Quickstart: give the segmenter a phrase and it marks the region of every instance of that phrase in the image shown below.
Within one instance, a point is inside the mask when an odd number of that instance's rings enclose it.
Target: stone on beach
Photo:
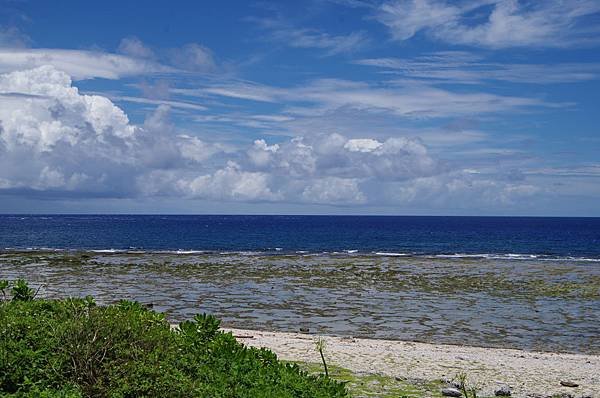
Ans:
[[[501,386],[500,388],[496,390],[494,394],[499,397],[504,397],[511,396],[511,391],[510,387],[506,386]]]
[[[442,395],[450,397],[457,397],[457,398],[462,396],[462,392],[461,391],[457,389],[452,387],[448,387],[441,390]]]
[[[562,381],[559,383],[563,386],[568,387],[572,387],[574,388],[579,386],[580,385],[576,383],[571,381]]]

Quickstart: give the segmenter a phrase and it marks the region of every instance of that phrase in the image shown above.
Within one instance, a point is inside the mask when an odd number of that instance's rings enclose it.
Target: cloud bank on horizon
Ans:
[[[126,2],[108,2],[94,6],[72,1],[53,8],[51,4],[6,1],[0,16],[0,211],[5,212],[156,212],[446,214],[600,215],[600,136],[597,106],[600,95],[600,2],[593,0],[556,1],[494,0],[452,1],[432,0],[322,1],[290,5],[236,4],[207,3],[174,7],[163,1],[142,9]]]

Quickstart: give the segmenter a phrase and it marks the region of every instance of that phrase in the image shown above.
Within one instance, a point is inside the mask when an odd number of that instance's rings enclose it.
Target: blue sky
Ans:
[[[1,0],[0,5],[0,212],[235,213],[497,215],[557,215],[600,216],[600,0],[538,1],[349,0],[290,2],[139,2],[19,1]]]

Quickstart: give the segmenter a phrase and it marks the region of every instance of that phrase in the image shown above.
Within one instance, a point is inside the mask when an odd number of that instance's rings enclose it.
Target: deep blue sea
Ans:
[[[531,258],[600,259],[600,218],[491,217],[354,216],[274,216],[232,215],[0,215],[0,250],[22,249],[113,250],[180,251],[267,252],[277,253],[304,252],[313,253],[334,252],[358,254],[464,256],[500,256],[506,258]]]

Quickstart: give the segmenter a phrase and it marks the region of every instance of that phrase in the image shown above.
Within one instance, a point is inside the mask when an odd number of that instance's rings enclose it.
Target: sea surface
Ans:
[[[111,216],[4,215],[0,217],[0,279],[26,278],[42,297],[94,296],[100,304],[112,303],[124,298],[139,301],[165,313],[174,323],[204,312],[216,314],[229,327],[291,331],[308,329],[312,333],[538,350],[600,354],[600,218],[416,217],[242,216]]]
[[[600,218],[478,217],[407,217],[369,216],[249,216],[229,215],[167,216],[147,215],[0,215],[0,249],[41,249],[99,250],[204,251],[304,252],[317,253],[329,252],[382,253],[402,255],[431,255],[454,256],[466,255],[579,259],[600,260]]]

